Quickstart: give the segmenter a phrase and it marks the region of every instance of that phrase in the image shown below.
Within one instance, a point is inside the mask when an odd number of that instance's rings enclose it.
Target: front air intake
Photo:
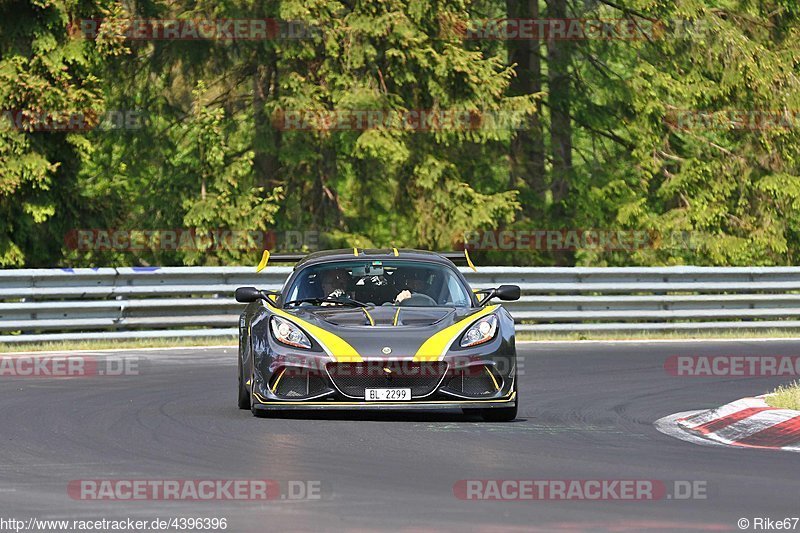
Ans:
[[[328,373],[336,387],[346,396],[363,399],[365,395],[365,388],[410,388],[412,398],[423,397],[432,394],[446,373],[448,366],[446,362],[416,362],[408,361],[374,362],[359,363],[332,363],[327,366]]]
[[[487,397],[495,394],[501,389],[502,379],[493,367],[489,365],[477,365],[451,371],[446,378],[444,390],[468,397]]]
[[[270,385],[270,389],[278,398],[297,400],[317,396],[330,390],[320,372],[298,367],[284,367],[273,374]]]

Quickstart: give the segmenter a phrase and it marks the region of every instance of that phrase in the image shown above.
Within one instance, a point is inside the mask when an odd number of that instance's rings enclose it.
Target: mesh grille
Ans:
[[[501,380],[490,367],[484,365],[480,366],[475,366],[460,370],[451,373],[452,377],[448,377],[444,388],[450,391],[469,396],[478,397],[491,395],[497,392],[495,381],[500,384]],[[489,373],[490,371],[495,379],[493,380]]]
[[[311,371],[301,368],[293,368],[289,367],[282,371],[275,372],[272,382],[273,393],[278,397],[290,399],[298,399],[317,395],[327,391],[329,389],[319,372]]]
[[[412,362],[382,363],[369,362],[367,363],[333,363],[328,365],[328,370],[332,379],[338,388],[346,395],[358,398],[364,398],[366,388],[410,388],[412,397],[420,397],[432,393],[447,370],[447,362],[434,362],[416,363]]]

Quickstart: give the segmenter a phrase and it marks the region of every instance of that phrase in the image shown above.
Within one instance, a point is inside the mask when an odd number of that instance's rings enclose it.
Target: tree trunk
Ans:
[[[541,114],[541,105],[537,105],[537,113],[526,122],[527,128],[517,131],[511,142],[511,172],[512,188],[521,181],[526,185],[521,198],[525,215],[531,219],[540,219],[542,214],[543,196],[546,189],[545,162],[545,152]],[[515,76],[512,80],[509,90],[510,96],[515,96],[539,93],[542,89],[540,51],[542,42],[535,40],[508,41],[509,62],[515,65]],[[507,18],[539,19],[539,0],[507,0]]]
[[[551,113],[550,133],[553,161],[552,190],[554,206],[553,213],[556,220],[564,221],[566,215],[564,202],[569,192],[572,170],[572,131],[570,117],[570,67],[572,51],[572,42],[568,40],[558,40],[548,37],[548,51],[549,105]],[[567,19],[567,0],[547,0],[549,19]]]
[[[279,157],[281,142],[281,131],[273,126],[271,119],[264,110],[264,106],[270,99],[275,100],[278,96],[278,70],[277,59],[272,51],[272,56],[266,64],[256,65],[253,80],[254,85],[253,108],[255,133],[254,146],[254,157],[253,161],[256,185],[265,188],[266,194],[276,186],[284,184],[280,176],[280,164]]]
[[[336,149],[331,139],[320,139],[320,158],[317,164],[317,179],[314,185],[313,198],[311,210],[313,220],[316,228],[321,229],[327,229],[341,226],[341,208],[337,191],[334,185],[338,170],[337,166]]]

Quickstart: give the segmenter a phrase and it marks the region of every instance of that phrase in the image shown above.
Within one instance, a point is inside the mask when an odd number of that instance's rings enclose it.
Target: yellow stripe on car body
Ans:
[[[374,326],[375,324],[373,319],[370,314],[367,310],[366,308],[361,308],[364,313],[370,324],[370,325]]]
[[[492,373],[487,366],[484,366],[484,369],[491,379],[497,391],[499,391],[500,387],[496,379]]]
[[[414,357],[413,361],[423,361],[428,362],[441,360],[450,346],[463,331],[473,323],[479,319],[492,313],[500,306],[498,305],[492,305],[481,310],[438,332],[426,340],[417,351]]]
[[[277,388],[279,383],[286,371],[286,368],[284,367],[279,374],[273,384],[271,391],[274,394]]]
[[[297,317],[279,308],[272,308],[271,311],[275,314],[293,322],[314,338],[322,347],[325,352],[329,355],[337,362],[362,362],[363,360],[360,354],[348,343],[343,339],[334,334]]]

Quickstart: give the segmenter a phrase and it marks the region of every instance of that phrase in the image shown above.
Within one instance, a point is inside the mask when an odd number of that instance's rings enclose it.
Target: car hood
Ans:
[[[445,320],[456,313],[456,308],[442,307],[430,308],[383,306],[379,307],[357,308],[323,308],[310,312],[318,319],[335,326],[354,327],[389,326],[396,327],[418,327],[431,326]]]
[[[477,318],[494,310],[498,306],[490,306],[485,308],[425,307],[407,307],[380,306],[361,308],[334,308],[292,309],[287,315],[293,316],[324,330],[326,337],[329,333],[344,341],[362,357],[386,358],[389,353],[391,358],[404,358],[420,355],[420,351],[428,340],[440,333],[450,339],[464,330],[471,324],[473,315]],[[429,343],[423,350],[428,350]]]

